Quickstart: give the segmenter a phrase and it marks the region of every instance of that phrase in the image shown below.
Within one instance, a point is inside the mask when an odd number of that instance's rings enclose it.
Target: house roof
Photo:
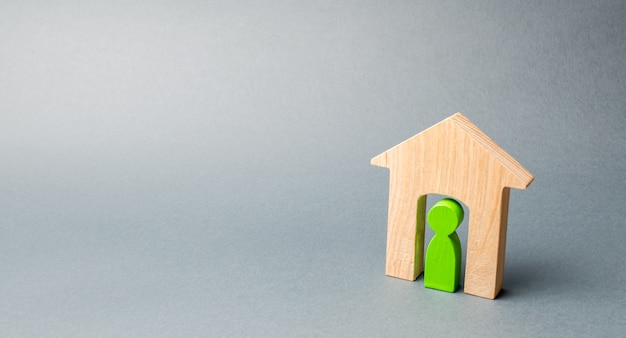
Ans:
[[[534,180],[533,175],[529,172],[518,162],[492,140],[461,113],[457,113],[397,145],[375,157],[371,161],[372,165],[390,168],[394,162],[390,159],[401,149],[407,147],[414,143],[413,141],[426,137],[434,137],[433,132],[441,129],[451,127],[454,133],[463,133],[471,139],[484,150],[494,159],[510,172],[516,179],[519,185],[517,188],[525,188]],[[449,138],[449,140],[454,140],[457,138]]]

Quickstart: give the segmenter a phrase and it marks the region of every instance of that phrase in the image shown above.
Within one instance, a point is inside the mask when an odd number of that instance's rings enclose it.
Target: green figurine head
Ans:
[[[428,222],[430,226],[437,234],[446,235],[452,234],[457,228],[463,220],[464,216],[464,212],[462,206],[456,201],[448,197],[437,202],[431,209],[428,214]]]

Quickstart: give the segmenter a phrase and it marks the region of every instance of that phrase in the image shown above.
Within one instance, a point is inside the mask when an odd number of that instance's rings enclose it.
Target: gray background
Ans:
[[[621,1],[107,1],[0,1],[0,336],[444,336],[612,336],[626,332],[626,226],[626,153],[626,4]],[[370,158],[458,111],[463,113],[536,176],[527,191],[512,190],[504,288],[498,300],[490,301],[459,292],[451,294],[425,289],[421,277],[413,283],[384,276],[389,170],[369,165]],[[465,247],[466,225],[458,230]]]

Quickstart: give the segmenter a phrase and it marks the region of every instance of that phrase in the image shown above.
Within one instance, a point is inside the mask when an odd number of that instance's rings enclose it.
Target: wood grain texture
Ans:
[[[463,202],[470,210],[465,276],[464,291],[469,294],[494,299],[502,287],[505,254],[509,196],[509,188],[524,189],[535,179],[528,171],[459,112],[373,158],[370,164],[390,168],[390,178],[386,270],[387,275],[408,280],[415,280],[423,270],[424,240],[424,220],[427,194],[447,195]]]

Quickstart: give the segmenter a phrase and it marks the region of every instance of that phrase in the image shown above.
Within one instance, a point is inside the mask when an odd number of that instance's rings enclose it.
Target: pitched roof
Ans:
[[[442,121],[414,136],[406,140],[375,157],[371,159],[371,164],[374,165],[389,168],[390,162],[388,157],[397,150],[412,142],[411,141],[429,134],[428,132],[438,128],[443,128],[444,125],[451,123],[455,126],[454,130],[463,132],[472,139],[486,151],[489,155],[493,157],[504,167],[514,175],[525,188],[532,182],[534,178],[532,174],[526,170],[523,166],[507,153],[477,127],[464,116],[460,113],[457,113]]]

